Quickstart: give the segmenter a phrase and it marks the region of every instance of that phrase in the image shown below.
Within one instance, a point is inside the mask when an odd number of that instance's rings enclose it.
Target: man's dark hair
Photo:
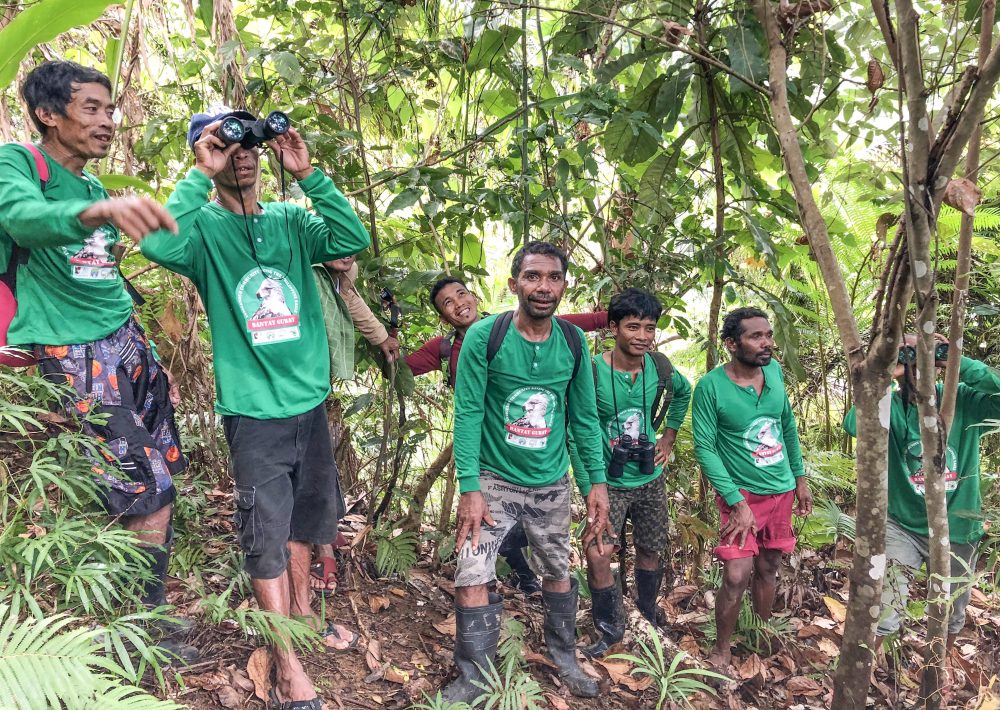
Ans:
[[[731,339],[737,342],[744,331],[743,321],[753,318],[762,318],[769,319],[768,315],[761,309],[754,307],[741,307],[730,312],[725,316],[720,334],[723,341]]]
[[[111,83],[107,76],[96,70],[68,61],[48,61],[39,65],[28,74],[22,85],[21,93],[28,107],[31,119],[42,136],[46,134],[47,128],[36,115],[36,108],[42,108],[63,116],[66,116],[66,106],[71,102],[73,93],[78,90],[80,84],[93,83],[101,84],[111,92]]]
[[[451,284],[457,284],[468,290],[468,288],[463,280],[456,277],[449,276],[440,279],[432,285],[430,292],[430,300],[432,305],[439,314],[441,314],[441,310],[436,302],[436,299],[442,289]]]
[[[635,317],[643,320],[650,319],[657,321],[662,313],[662,304],[652,293],[636,288],[628,288],[611,298],[608,309],[608,321],[614,323],[620,323],[625,317]]]
[[[530,241],[516,253],[511,265],[511,276],[516,279],[520,272],[525,257],[529,255],[539,255],[553,257],[560,260],[563,275],[566,274],[568,266],[568,258],[563,250],[551,243],[539,241]]]

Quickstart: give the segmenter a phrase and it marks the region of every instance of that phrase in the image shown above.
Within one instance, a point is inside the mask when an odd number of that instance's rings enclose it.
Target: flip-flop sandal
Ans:
[[[323,710],[323,701],[318,696],[309,700],[286,701],[282,702],[277,697],[276,690],[272,687],[269,694],[270,699],[269,710]]]
[[[339,634],[333,621],[327,621],[325,628],[320,632],[320,636],[324,639],[333,638],[339,641],[345,640]],[[325,647],[329,650],[335,652],[344,652],[352,650],[356,648],[360,640],[360,634],[356,632],[352,632],[352,637],[347,647],[341,648]]]
[[[335,594],[338,584],[338,565],[336,559],[332,557],[325,556],[317,558],[315,562],[310,565],[310,578],[323,584],[322,588],[313,587],[313,591],[321,595],[329,597]],[[329,588],[331,583],[334,584],[333,588]]]

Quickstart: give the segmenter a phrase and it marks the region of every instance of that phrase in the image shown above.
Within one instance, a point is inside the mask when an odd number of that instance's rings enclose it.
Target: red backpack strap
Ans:
[[[38,146],[29,142],[21,142],[17,143],[32,154],[41,185],[43,192],[49,179],[49,171],[47,163],[44,156]]]

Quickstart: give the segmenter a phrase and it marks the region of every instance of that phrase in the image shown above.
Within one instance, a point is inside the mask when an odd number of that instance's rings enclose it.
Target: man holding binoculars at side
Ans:
[[[776,577],[782,554],[792,552],[796,542],[791,523],[794,504],[797,500],[797,514],[804,517],[812,511],[812,497],[807,484],[799,440],[780,365],[772,359],[773,331],[765,312],[748,306],[731,311],[724,320],[720,336],[732,359],[711,371],[698,382],[693,395],[692,423],[696,456],[704,473],[715,488],[720,515],[720,543],[714,552],[723,564],[723,577],[715,608],[717,639],[708,663],[725,672],[731,663],[731,638],[736,625],[744,591],[753,575],[751,594],[755,613],[765,620],[770,617],[776,590]]]
[[[690,384],[654,346],[657,322],[663,307],[651,293],[631,287],[611,299],[607,316],[616,347],[593,358],[592,364],[607,472],[611,527],[621,536],[626,518],[631,518],[636,556],[635,566],[637,606],[648,621],[656,626],[656,599],[663,573],[659,558],[667,543],[669,515],[663,470],[670,456],[677,432],[686,416],[691,394]],[[590,656],[602,656],[624,636],[625,621],[622,604],[622,588],[610,573],[615,546],[607,541],[602,555],[593,544],[586,549],[588,580],[591,593],[594,626],[601,638],[583,652]],[[658,442],[655,434],[666,418],[666,429]],[[574,441],[573,462],[577,464]],[[588,486],[580,486],[586,496]]]
[[[213,342],[217,404],[231,452],[238,536],[260,608],[304,619],[321,633],[327,646],[339,651],[355,646],[359,636],[339,624],[325,623],[312,611],[309,579],[310,545],[333,543],[344,508],[323,404],[330,391],[330,366],[324,320],[311,265],[349,256],[369,246],[370,237],[348,202],[327,176],[311,165],[307,146],[283,114],[272,113],[263,122],[244,112],[227,111],[218,115],[195,114],[187,137],[195,155],[195,167],[178,183],[166,206],[178,222],[178,235],[161,232],[146,239],[141,248],[146,257],[193,280],[206,307]],[[320,710],[323,705],[288,640],[274,648],[277,680],[271,705],[282,710]],[[319,215],[288,203],[258,203],[260,147],[265,141],[275,153],[280,166],[297,180]],[[215,200],[208,201],[214,182]]]

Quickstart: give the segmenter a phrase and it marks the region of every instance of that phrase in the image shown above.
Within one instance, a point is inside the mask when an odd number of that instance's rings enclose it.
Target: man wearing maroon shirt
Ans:
[[[478,300],[468,289],[462,280],[450,276],[438,280],[431,288],[430,301],[443,321],[453,329],[448,335],[433,337],[404,359],[415,377],[439,369],[444,372],[448,386],[454,388],[459,354],[465,334],[469,327],[479,319]],[[528,544],[521,526],[517,525],[507,536],[499,552],[507,561],[513,572],[513,584],[527,594],[541,593],[541,585],[523,555],[522,548]],[[593,313],[571,314],[560,317],[588,332],[608,327],[607,311]]]

